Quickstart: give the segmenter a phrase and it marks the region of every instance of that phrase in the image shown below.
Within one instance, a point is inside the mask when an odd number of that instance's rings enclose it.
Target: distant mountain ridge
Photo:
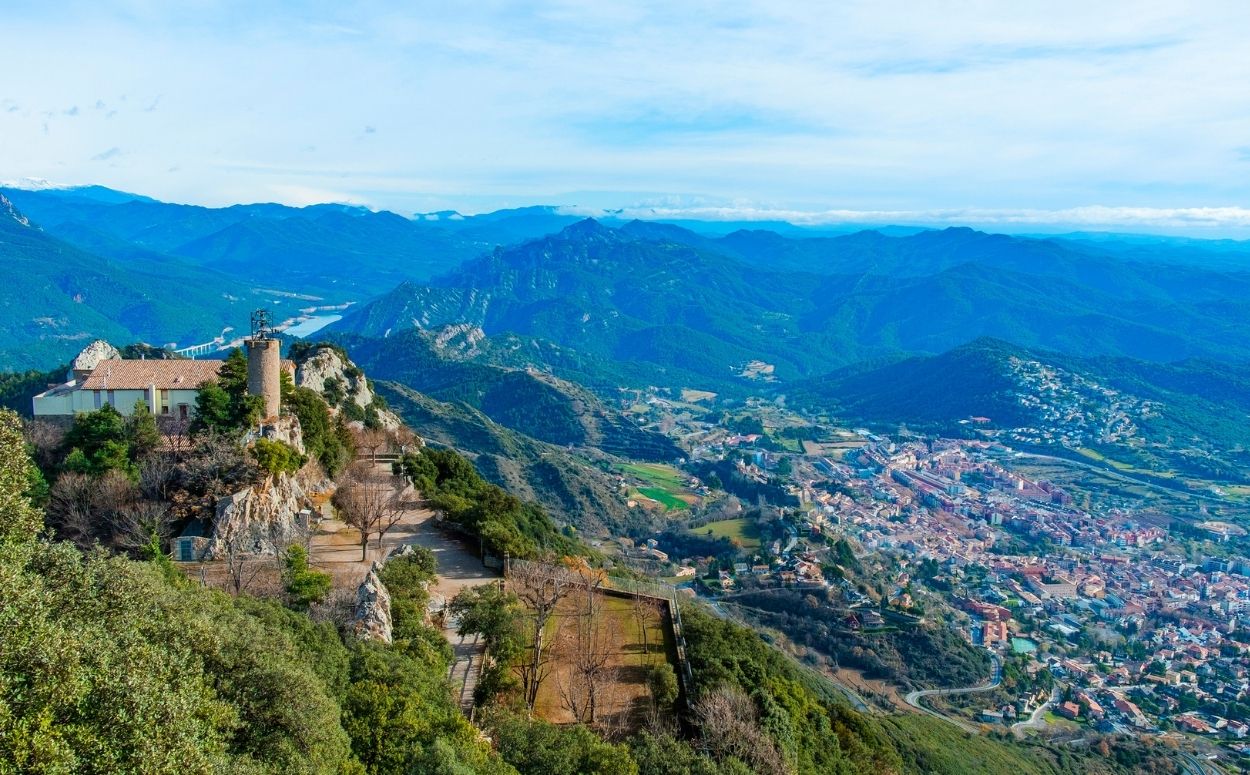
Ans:
[[[1250,321],[1250,246],[1088,235],[1035,239],[988,234],[962,228],[935,230],[893,228],[834,235],[771,224],[628,222],[609,212],[607,224],[582,220],[571,208],[535,206],[470,216],[448,213],[411,218],[339,203],[297,208],[265,203],[218,208],[171,204],[99,187],[0,190],[49,248],[35,251],[29,241],[0,246],[0,260],[27,261],[10,294],[34,303],[0,305],[0,366],[47,367],[66,358],[82,336],[192,345],[211,340],[227,326],[245,330],[248,310],[262,306],[290,318],[302,308],[358,303],[339,329],[378,337],[414,326],[432,329],[464,323],[484,328],[493,342],[509,335],[544,343],[547,355],[575,361],[575,379],[588,384],[691,384],[729,391],[753,389],[752,375],[769,374],[784,384],[866,359],[906,353],[939,353],[983,335],[1075,354],[1108,354],[1160,361],[1197,357],[1225,360],[1250,359],[1250,344],[1239,333]],[[160,311],[173,299],[193,300],[195,309],[175,318]],[[100,277],[100,294],[78,294],[74,277]],[[116,284],[127,285],[130,302],[93,305],[121,294]]]
[[[875,364],[862,364],[794,385],[787,394],[788,400],[834,412],[850,421],[886,425],[902,424],[948,434],[960,427],[997,429],[1008,443],[1069,448],[1120,449],[1127,456],[1221,478],[1246,479],[1250,467],[1250,364],[1229,364],[1194,359],[1163,364],[1118,357],[1074,357],[1055,352],[1031,350],[987,337],[935,356],[922,356]]]
[[[491,252],[425,284],[409,282],[346,315],[334,329],[382,338],[411,327],[434,329],[462,323],[480,327],[493,337],[508,333],[537,338],[599,358],[649,364],[661,382],[667,368],[695,374],[712,386],[742,384],[743,365],[753,360],[771,364],[782,381],[810,377],[856,361],[902,353],[938,353],[982,336],[1081,355],[1120,355],[1163,362],[1197,356],[1220,360],[1250,359],[1250,344],[1235,332],[1250,324],[1250,272],[1230,272],[1199,267],[1129,261],[1101,253],[1083,253],[1065,244],[953,229],[896,237],[865,233],[824,240],[787,240],[776,235],[737,234],[714,240],[672,226],[632,223],[615,230],[588,219],[555,234]],[[803,271],[776,269],[778,263],[806,267]],[[839,246],[820,262],[814,252]]]

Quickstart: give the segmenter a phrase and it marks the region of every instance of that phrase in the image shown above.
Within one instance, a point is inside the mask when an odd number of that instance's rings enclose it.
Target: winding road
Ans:
[[[996,653],[990,652],[991,659],[993,664],[993,673],[990,681],[984,684],[972,687],[948,689],[938,689],[916,690],[907,694],[904,699],[911,706],[929,715],[942,719],[974,733],[980,731],[977,727],[961,720],[953,718],[923,705],[920,701],[923,697],[939,695],[953,695],[983,692],[993,690],[1000,685],[1002,678],[1002,662]]]
[[[1012,725],[1011,729],[1015,732],[1019,732],[1031,728],[1040,730],[1045,727],[1045,723],[1042,719],[1045,712],[1057,702],[1060,696],[1059,686],[1055,686],[1048,700],[1044,703],[1034,710],[1027,721],[1020,721]]]

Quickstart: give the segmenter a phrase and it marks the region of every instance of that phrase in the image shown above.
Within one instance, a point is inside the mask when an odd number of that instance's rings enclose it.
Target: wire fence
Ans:
[[[681,609],[677,597],[677,589],[671,585],[609,576],[596,579],[599,589],[624,595],[657,599],[667,607],[673,635],[678,667],[677,673],[681,686],[681,695],[688,706],[692,699],[693,674],[688,657],[681,616]],[[554,574],[556,569],[549,564],[517,559],[508,559],[504,569],[506,579],[514,569],[524,569],[539,576],[548,568]]]

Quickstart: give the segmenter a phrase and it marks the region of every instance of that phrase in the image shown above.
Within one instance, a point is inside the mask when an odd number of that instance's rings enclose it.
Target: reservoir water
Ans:
[[[341,319],[343,315],[333,314],[313,316],[294,325],[284,330],[283,333],[300,338],[304,338],[320,330],[326,326]]]

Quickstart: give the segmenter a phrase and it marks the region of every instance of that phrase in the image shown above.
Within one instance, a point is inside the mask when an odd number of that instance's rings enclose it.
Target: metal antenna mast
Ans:
[[[270,314],[268,310],[262,309],[256,309],[251,315],[251,330],[252,338],[257,339],[267,339],[272,332]]]

